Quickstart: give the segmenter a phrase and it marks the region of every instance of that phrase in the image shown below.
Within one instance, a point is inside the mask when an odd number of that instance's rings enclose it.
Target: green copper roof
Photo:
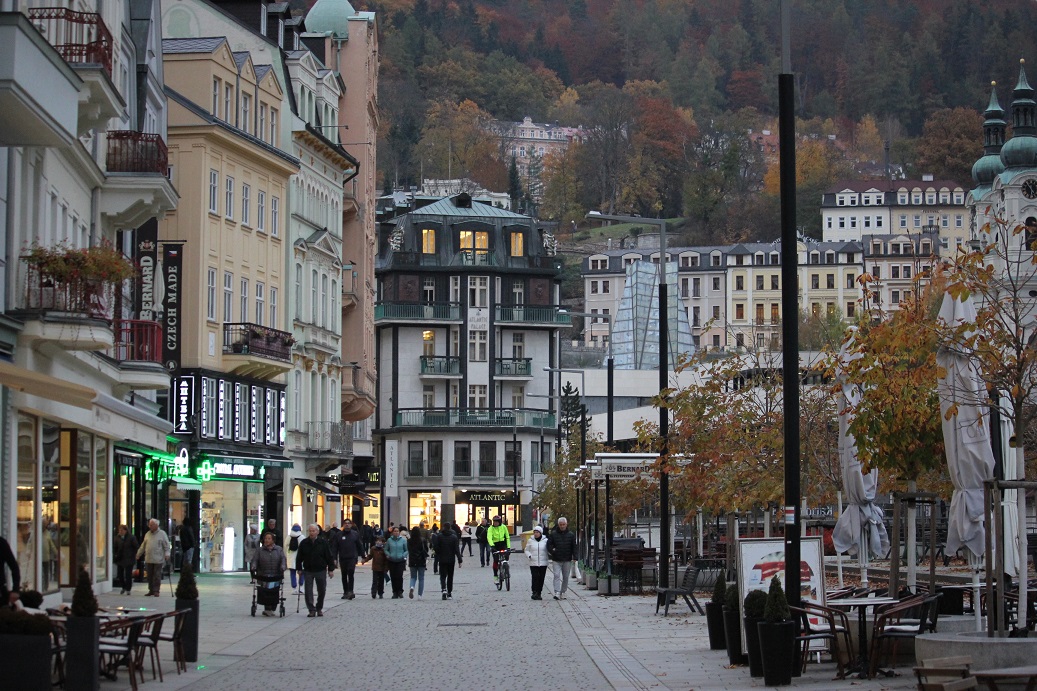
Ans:
[[[530,217],[519,214],[474,200],[471,203],[471,208],[458,207],[454,201],[457,195],[440,199],[440,200],[408,214],[412,217],[443,216],[481,218],[500,218],[529,221]]]
[[[348,19],[356,13],[353,7],[348,0],[317,0],[305,17],[305,24],[307,31],[318,33],[330,32],[335,38],[343,39],[348,38]]]

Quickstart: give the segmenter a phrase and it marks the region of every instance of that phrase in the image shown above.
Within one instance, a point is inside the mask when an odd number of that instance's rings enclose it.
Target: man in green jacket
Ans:
[[[486,539],[493,555],[493,563],[494,583],[498,583],[498,566],[501,558],[507,559],[507,555],[501,555],[497,553],[502,550],[510,550],[510,534],[507,527],[502,524],[501,516],[498,515],[493,517],[492,524],[487,531],[486,535]]]

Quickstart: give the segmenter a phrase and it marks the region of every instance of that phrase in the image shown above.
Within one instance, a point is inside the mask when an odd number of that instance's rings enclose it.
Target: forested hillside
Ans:
[[[775,128],[780,37],[779,1],[765,0],[355,0],[356,8],[378,11],[381,32],[380,171],[388,184],[417,184],[417,177],[468,174],[498,188],[507,184],[507,161],[499,142],[473,141],[456,152],[453,142],[483,127],[490,118],[545,121],[591,128],[601,136],[574,151],[571,161],[543,161],[546,190],[540,215],[559,219],[578,218],[590,207],[658,216],[688,215],[695,226],[716,228],[711,234],[734,237],[759,236],[772,211],[767,200],[769,152],[749,134]],[[800,182],[811,188],[842,174],[882,174],[885,140],[895,168],[908,175],[926,172],[967,182],[968,167],[980,152],[979,113],[988,101],[991,80],[997,80],[1002,105],[1009,106],[1020,58],[1037,65],[1033,28],[1037,23],[1037,3],[1029,0],[793,0],[792,66],[796,75],[798,131],[816,150],[804,151]],[[568,178],[562,186],[550,182],[558,175]],[[800,217],[811,228],[808,207]]]

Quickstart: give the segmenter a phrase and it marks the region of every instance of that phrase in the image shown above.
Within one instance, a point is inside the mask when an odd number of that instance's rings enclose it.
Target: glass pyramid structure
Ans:
[[[659,270],[655,263],[644,261],[635,261],[626,267],[626,281],[612,333],[612,350],[616,369],[647,370],[657,370],[659,366],[659,332],[660,324],[658,298]],[[677,287],[678,266],[674,261],[665,264],[665,277],[667,286],[668,326],[668,350],[669,368],[673,370],[681,354],[691,355],[695,352],[687,313],[682,304]]]

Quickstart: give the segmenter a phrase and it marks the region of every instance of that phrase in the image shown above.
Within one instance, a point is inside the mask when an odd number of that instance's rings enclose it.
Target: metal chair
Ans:
[[[136,691],[137,687],[137,674],[138,670],[136,660],[138,649],[137,642],[144,628],[145,618],[141,617],[113,620],[102,623],[101,628],[102,637],[99,646],[99,652],[103,660],[107,655],[107,660],[104,666],[106,676],[114,680],[119,667],[125,667],[129,670],[131,688]],[[143,682],[143,672],[140,678]]]
[[[143,678],[143,659],[146,650],[150,657],[154,680],[156,676],[156,665],[159,680],[164,682],[158,648],[164,620],[169,616],[168,612],[145,617],[144,626],[137,643],[137,651],[136,664]]]
[[[839,648],[839,640],[841,635],[846,643],[846,651],[851,650],[848,632],[845,628],[840,632],[840,626],[836,624],[835,610],[829,610],[818,605],[810,608],[806,606],[814,603],[804,603],[804,607],[790,607],[791,613],[798,621],[796,640],[802,651],[801,660],[802,668],[805,672],[811,650],[810,643],[814,641],[821,641],[825,642],[831,656],[837,665],[837,677],[841,679],[845,677],[845,673]],[[817,622],[816,626],[811,622],[811,618],[816,618]],[[845,619],[845,613],[837,612],[841,616]]]
[[[670,605],[679,596],[683,598],[693,612],[697,609],[699,613],[704,615],[704,611],[694,595],[694,589],[697,583],[700,569],[695,567],[688,567],[685,571],[680,587],[662,588],[657,588],[657,604],[655,613],[658,613],[660,606],[665,605],[664,616],[668,616],[668,609]]]
[[[158,635],[158,640],[166,642],[171,642],[173,646],[174,658],[176,665],[178,676],[182,671],[186,673],[187,669],[182,640],[184,628],[186,624],[186,619],[191,610],[185,609],[169,613],[174,617],[172,632],[167,629]]]
[[[912,638],[924,633],[935,632],[939,613],[939,602],[940,594],[926,596],[916,596],[895,604],[878,612],[872,632],[871,650],[869,652],[870,665],[869,676],[873,677],[878,665],[878,657],[884,643],[892,641],[892,667],[895,668],[897,646],[900,640]],[[919,615],[916,620],[908,618],[915,613]],[[918,602],[919,597],[923,598]]]

